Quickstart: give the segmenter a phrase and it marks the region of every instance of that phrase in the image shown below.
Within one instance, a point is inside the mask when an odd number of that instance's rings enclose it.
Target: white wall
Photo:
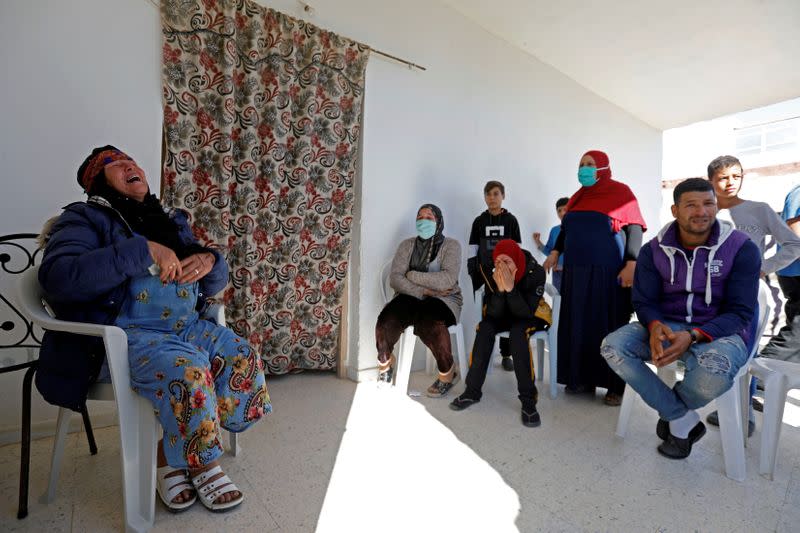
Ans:
[[[739,155],[736,150],[736,129],[742,129],[761,124],[800,117],[800,97],[787,101],[677,128],[665,130],[663,134],[663,155],[662,174],[666,180],[684,179],[690,177],[705,176],[708,163],[719,155],[731,154],[739,157],[746,170],[764,166],[777,165],[800,160],[800,147],[783,151],[773,151],[752,155]]]
[[[800,174],[792,173],[781,176],[759,176],[755,168],[779,165],[800,161],[800,146],[778,151],[766,151],[756,154],[739,154],[736,149],[736,130],[768,123],[781,124],[800,116],[800,97],[775,104],[664,131],[663,136],[663,153],[662,174],[665,180],[678,180],[693,177],[705,177],[708,164],[717,156],[728,154],[738,157],[742,163],[746,176],[740,194],[743,198],[769,203],[777,212],[782,210],[786,194],[800,181]],[[663,199],[660,215],[661,223],[665,224],[673,219],[670,209],[674,187],[662,191]]]
[[[58,0],[3,0],[0,5],[0,115],[2,122],[0,157],[2,192],[0,196],[0,234],[40,231],[44,220],[60,212],[62,206],[84,198],[76,180],[77,167],[94,146],[115,144],[132,154],[142,166],[156,191],[159,187],[161,99],[160,82],[160,31],[158,9],[145,0],[81,0],[77,3]],[[18,427],[22,372],[0,376],[0,389],[7,393],[7,407],[0,412],[0,443],[6,438],[8,429]],[[55,418],[57,412],[34,393],[34,424]],[[108,409],[99,404],[90,406],[94,422],[99,423]],[[9,286],[0,276],[0,290],[8,294]],[[7,356],[0,351],[0,360]]]
[[[376,363],[374,323],[382,304],[377,279],[380,266],[391,257],[399,240],[413,234],[415,211],[422,202],[435,202],[445,213],[445,233],[466,244],[471,222],[485,207],[481,188],[488,178],[498,178],[507,186],[507,207],[520,221],[525,247],[533,248],[532,231],[546,232],[556,222],[554,201],[577,190],[577,163],[583,152],[594,147],[608,151],[615,176],[632,186],[652,227],[657,228],[661,174],[661,133],[581,87],[567,77],[489,33],[443,4],[420,0],[369,2],[354,0],[314,0],[315,15],[309,21],[429,68],[426,72],[413,71],[373,54],[367,70],[363,165],[363,196],[360,244],[360,286],[356,289],[359,314],[348,363],[353,377],[359,370],[370,376]],[[466,288],[463,321],[471,340],[477,314]],[[302,16],[295,0],[282,0],[268,4],[291,15]],[[465,264],[461,278],[461,288],[470,287]]]
[[[577,161],[585,149],[598,148],[609,152],[615,175],[632,186],[653,229],[657,224],[661,174],[661,133],[596,96],[544,64],[491,35],[446,6],[433,1],[321,0],[312,2],[316,12],[310,22],[428,67],[420,73],[373,55],[367,70],[361,214],[358,263],[352,289],[359,316],[353,325],[348,365],[352,377],[375,366],[374,322],[381,305],[377,279],[380,265],[391,256],[399,240],[412,234],[415,211],[422,202],[435,202],[444,210],[447,234],[465,243],[472,219],[483,210],[482,186],[488,178],[500,178],[507,186],[507,207],[519,218],[526,247],[533,247],[530,235],[534,230],[547,231],[555,222],[554,199],[575,192]],[[41,221],[69,202],[82,198],[74,177],[77,166],[91,147],[108,142],[119,145],[139,160],[157,190],[161,111],[158,11],[145,0],[83,0],[79,2],[7,0],[0,5],[0,43],[3,55],[2,141],[0,149],[5,194],[0,195],[0,234],[38,230]],[[0,414],[0,430],[19,424],[16,403]],[[267,4],[294,16],[302,16],[295,0],[281,0]],[[463,318],[466,328],[473,330],[475,311],[468,296]],[[21,375],[2,382],[17,397]],[[35,420],[53,417],[52,412],[37,408]],[[461,286],[470,286],[464,269]]]

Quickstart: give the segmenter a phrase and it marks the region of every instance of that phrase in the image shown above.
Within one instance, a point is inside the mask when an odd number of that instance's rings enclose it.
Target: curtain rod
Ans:
[[[795,116],[764,122],[747,126],[738,127],[732,128],[736,131],[762,126],[768,125],[785,121],[788,121],[800,118],[800,115]]]
[[[403,59],[393,55],[389,54],[373,48],[370,49],[374,53],[407,65],[409,69],[415,68],[426,72],[426,68],[417,64]]]
[[[373,53],[380,55],[403,64],[407,65],[409,69],[415,68],[422,71],[426,71],[427,69],[420,65],[385,52],[378,50],[367,45]],[[303,6],[304,11],[313,16],[313,8],[309,5],[299,1]],[[160,9],[160,7],[155,0],[145,0],[158,9]]]

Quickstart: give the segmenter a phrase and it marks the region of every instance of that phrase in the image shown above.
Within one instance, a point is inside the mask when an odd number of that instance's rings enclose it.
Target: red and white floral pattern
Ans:
[[[193,229],[200,241],[221,250],[227,257],[231,274],[224,296],[229,325],[261,353],[268,373],[279,374],[301,369],[331,369],[336,368],[341,304],[350,251],[354,176],[361,125],[365,69],[370,50],[365,46],[247,0],[162,0],[164,137],[166,146],[161,195],[165,205],[189,211]]]

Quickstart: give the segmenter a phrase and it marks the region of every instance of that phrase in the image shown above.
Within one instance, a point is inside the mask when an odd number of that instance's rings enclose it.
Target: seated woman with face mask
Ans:
[[[391,382],[395,358],[392,351],[400,336],[407,327],[413,325],[415,333],[431,351],[436,360],[439,373],[438,377],[425,393],[430,397],[443,397],[457,380],[448,327],[457,323],[462,304],[462,296],[458,281],[461,264],[461,250],[458,241],[443,236],[444,223],[441,211],[436,205],[424,204],[418,211],[416,220],[417,236],[403,240],[396,251],[391,268],[390,285],[395,292],[394,298],[387,304],[379,315],[376,326],[376,341],[379,365],[379,381]]]

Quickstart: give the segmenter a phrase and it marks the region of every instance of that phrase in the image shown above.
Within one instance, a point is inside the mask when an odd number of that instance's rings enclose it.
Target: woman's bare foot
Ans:
[[[185,489],[172,499],[172,503],[182,503],[190,501],[194,496],[194,491],[190,489]],[[157,453],[157,467],[163,467],[168,465],[163,448],[163,439],[158,442]],[[184,471],[180,469],[176,469],[175,471],[167,475],[166,478],[174,477],[184,475]]]
[[[214,504],[222,504],[234,501],[242,496],[241,492],[237,490],[225,493],[214,500]],[[219,461],[214,461],[197,469],[189,469],[189,476],[193,479],[199,475],[219,465]],[[224,472],[220,472],[207,480],[199,487],[203,487],[225,475]],[[231,483],[227,483],[218,488],[225,487]]]

